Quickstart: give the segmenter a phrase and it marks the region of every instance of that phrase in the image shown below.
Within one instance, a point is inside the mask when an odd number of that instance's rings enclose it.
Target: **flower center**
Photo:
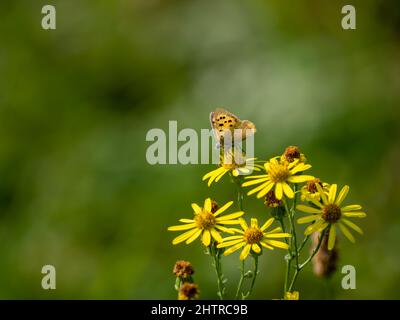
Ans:
[[[270,207],[275,208],[283,204],[282,200],[278,200],[275,195],[275,192],[272,190],[270,190],[267,194],[265,198],[265,202],[264,202],[267,207]]]
[[[254,227],[251,227],[247,229],[244,234],[245,241],[249,244],[253,244],[258,243],[262,240],[263,236],[263,232],[258,228]]]
[[[334,223],[338,221],[341,217],[342,214],[341,211],[340,207],[335,204],[328,204],[323,208],[322,217],[326,222],[330,223]]]
[[[216,223],[216,220],[213,214],[209,212],[203,210],[202,212],[196,215],[194,219],[198,227],[202,229],[209,229],[213,227]]]
[[[307,184],[306,188],[308,192],[312,193],[316,193],[318,191],[316,186],[317,182],[322,188],[322,184],[320,180],[321,179],[316,178],[316,179],[311,180],[307,182]]]
[[[286,165],[278,164],[274,164],[270,163],[270,168],[269,172],[270,180],[275,183],[280,182],[286,181],[289,176],[290,176],[290,172]]]

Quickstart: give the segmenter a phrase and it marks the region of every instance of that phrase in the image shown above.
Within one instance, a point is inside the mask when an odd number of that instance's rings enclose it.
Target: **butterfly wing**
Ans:
[[[228,133],[232,135],[235,129],[239,127],[241,122],[240,119],[233,114],[221,108],[217,108],[214,112],[211,112],[210,117],[211,126],[213,130],[215,138],[218,143],[221,143],[221,141]]]

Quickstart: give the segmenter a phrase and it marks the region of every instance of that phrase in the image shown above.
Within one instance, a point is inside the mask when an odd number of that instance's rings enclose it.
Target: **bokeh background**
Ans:
[[[359,222],[365,231],[354,246],[346,240],[341,241],[339,270],[329,282],[316,278],[309,267],[303,272],[297,286],[303,299],[400,299],[400,217],[399,213],[400,153],[399,125],[400,79],[400,7],[398,1],[376,0],[351,1],[357,11],[357,29],[346,31],[341,28],[341,7],[348,2],[325,0],[298,1],[258,0],[137,0],[41,1],[0,1],[0,298],[45,298],[176,299],[172,266],[177,259],[188,259],[194,264],[202,298],[216,299],[215,275],[200,244],[173,246],[169,243],[175,235],[165,229],[180,218],[191,216],[190,202],[201,202],[209,195],[222,204],[233,199],[235,190],[227,177],[209,189],[201,180],[202,174],[213,169],[212,165],[149,165],[144,155],[150,143],[145,141],[147,131],[153,128],[168,129],[168,120],[178,120],[178,128],[208,128],[208,112],[221,105],[244,119],[252,120],[257,126],[256,155],[264,159],[282,152],[287,145],[299,145],[313,165],[312,173],[327,181],[351,185],[349,202],[363,204],[369,217]],[[253,295],[256,299],[280,298],[284,271],[283,250],[265,254],[260,262],[261,274]],[[53,3],[57,10],[57,30],[48,32],[41,28],[41,7]],[[41,287],[41,267],[46,264],[55,265],[57,272],[57,290],[44,291]],[[357,290],[341,290],[341,265],[353,264],[357,271]],[[233,255],[224,261],[225,274],[229,278],[228,289],[232,292],[238,276],[238,256]],[[244,204],[247,212],[261,219],[269,217],[261,201],[246,197]]]

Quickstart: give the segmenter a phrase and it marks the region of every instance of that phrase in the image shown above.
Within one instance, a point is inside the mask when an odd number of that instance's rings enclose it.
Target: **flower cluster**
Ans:
[[[224,213],[233,206],[234,201],[230,201],[220,207],[210,198],[205,199],[203,207],[192,202],[193,216],[190,218],[183,218],[179,220],[182,224],[169,227],[168,231],[184,231],[171,241],[175,245],[183,242],[189,244],[200,238],[207,252],[212,258],[217,278],[218,294],[222,300],[226,295],[225,278],[222,272],[222,257],[240,251],[241,272],[235,298],[246,299],[251,293],[259,272],[258,259],[264,252],[276,248],[287,250],[285,258],[286,269],[283,294],[283,298],[293,300],[299,299],[299,292],[294,290],[297,279],[301,270],[313,260],[315,274],[325,276],[333,272],[338,258],[337,251],[333,251],[336,243],[338,229],[350,242],[356,242],[352,231],[362,234],[361,228],[353,222],[350,218],[363,218],[367,215],[359,204],[344,205],[350,187],[346,185],[339,190],[337,184],[328,183],[307,173],[312,167],[298,147],[289,145],[281,155],[262,161],[252,158],[247,158],[243,151],[238,152],[232,145],[232,148],[221,148],[221,160],[218,167],[203,176],[203,180],[208,180],[208,186],[219,181],[224,175],[229,174],[237,189],[239,210],[228,213]],[[265,206],[272,217],[262,219],[265,223],[259,224],[257,217],[249,216],[243,209],[243,188],[251,187],[247,192],[248,197],[255,194],[257,199],[263,199]],[[182,281],[191,277],[191,269],[185,263],[181,262],[175,266],[174,273]],[[308,257],[301,263],[302,250],[312,235],[312,248]],[[295,221],[301,225],[306,224],[302,241],[300,242],[300,235],[296,234]],[[246,272],[245,261],[250,256],[254,261],[254,269]],[[251,279],[250,290],[243,292],[243,283],[247,277]],[[193,296],[198,296],[197,288],[191,287],[184,290],[196,292]],[[232,120],[235,121],[234,115],[230,114]]]

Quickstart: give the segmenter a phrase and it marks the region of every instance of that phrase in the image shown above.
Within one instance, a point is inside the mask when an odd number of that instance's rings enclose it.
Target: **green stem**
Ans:
[[[310,235],[307,235],[303,240],[301,244],[298,249],[298,256],[299,256],[302,250],[310,237]]]
[[[244,269],[245,271],[244,265],[245,267],[245,262],[246,261],[242,260],[241,267],[241,274],[240,279],[238,284],[237,289],[235,296],[236,301],[239,297],[239,295],[241,291],[243,283],[244,277],[245,279],[244,273],[245,275]]]
[[[291,231],[293,237],[293,241],[291,241],[292,247],[292,248],[296,254],[294,256],[296,261],[296,265],[297,267],[299,263],[298,260],[298,256],[297,241],[297,237],[294,222],[294,211],[292,210],[289,211],[288,205],[287,204],[286,199],[284,199],[284,203],[285,209],[288,213],[289,223],[290,223]]]
[[[319,239],[318,243],[316,247],[313,251],[312,253],[302,264],[298,265],[297,266],[295,273],[293,277],[290,285],[288,291],[291,292],[297,279],[298,275],[303,268],[310,262],[319,250],[320,247],[322,243],[324,237],[326,233],[327,229],[324,229]]]
[[[240,211],[243,211],[243,194],[241,186],[241,181],[240,177],[236,177],[232,176],[236,184],[237,188],[237,196],[238,206]]]
[[[218,249],[217,250],[216,246],[214,241],[209,249],[210,253],[210,254],[213,258],[214,263],[213,263],[215,270],[217,278],[218,294],[220,300],[223,300],[224,298],[225,289],[223,280],[222,269],[221,271],[220,255]]]
[[[248,292],[243,296],[243,300],[250,296],[253,290],[257,276],[258,272],[258,255],[253,255],[254,263],[254,272],[250,288]]]
[[[291,257],[290,246],[288,249],[288,256],[289,257],[285,258],[286,264],[286,268],[284,284],[284,294],[285,294],[287,287],[288,281],[290,274],[291,260],[290,255]],[[277,220],[279,221],[283,232],[286,233],[284,222],[282,217]],[[285,238],[285,241],[288,245],[289,243],[289,242],[287,238]]]

